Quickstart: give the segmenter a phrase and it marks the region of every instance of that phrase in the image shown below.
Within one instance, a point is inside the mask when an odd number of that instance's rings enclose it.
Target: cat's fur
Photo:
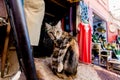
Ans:
[[[77,73],[78,59],[79,55],[78,50],[78,46],[77,42],[73,36],[72,36],[68,33],[62,30],[61,26],[61,22],[59,21],[57,25],[53,26],[49,25],[51,24],[45,23],[46,27],[46,30],[48,34],[53,41],[54,43],[54,47],[53,54],[51,56],[52,60],[51,67],[54,73],[56,74],[60,73],[64,73],[68,75],[75,75]]]

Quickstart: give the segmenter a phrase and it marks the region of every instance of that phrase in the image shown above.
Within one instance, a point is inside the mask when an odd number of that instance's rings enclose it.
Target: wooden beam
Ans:
[[[51,0],[51,1],[60,6],[64,8],[68,8],[64,6],[55,0]]]
[[[69,1],[71,3],[73,3],[81,1],[82,0],[66,0]]]
[[[1,77],[4,77],[5,66],[7,57],[8,46],[9,40],[9,36],[11,28],[9,23],[7,26],[6,32],[6,36],[5,39],[4,46],[2,54],[1,65]]]
[[[45,12],[46,15],[53,17],[54,17],[56,16],[50,13]]]

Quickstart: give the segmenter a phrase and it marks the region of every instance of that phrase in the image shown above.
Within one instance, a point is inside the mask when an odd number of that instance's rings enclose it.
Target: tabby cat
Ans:
[[[53,54],[51,56],[52,61],[51,62],[51,66],[52,70],[55,74],[64,73],[67,75],[75,75],[77,73],[78,59],[79,55],[78,50],[78,45],[74,37],[72,36],[68,33],[62,30],[61,26],[61,22],[60,21],[56,24],[58,25],[53,26],[49,25],[51,24],[45,23],[46,27],[46,30],[49,36],[53,41],[54,43],[54,47]]]

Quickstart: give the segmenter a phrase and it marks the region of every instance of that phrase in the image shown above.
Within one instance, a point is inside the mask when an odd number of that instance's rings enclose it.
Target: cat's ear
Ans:
[[[57,27],[61,28],[61,21],[59,21],[56,26]]]
[[[47,23],[45,23],[46,28],[49,30],[51,27],[51,25]]]

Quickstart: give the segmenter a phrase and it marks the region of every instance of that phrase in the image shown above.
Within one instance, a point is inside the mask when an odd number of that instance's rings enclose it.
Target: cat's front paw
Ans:
[[[62,72],[63,68],[63,63],[61,61],[58,65],[58,72]]]

